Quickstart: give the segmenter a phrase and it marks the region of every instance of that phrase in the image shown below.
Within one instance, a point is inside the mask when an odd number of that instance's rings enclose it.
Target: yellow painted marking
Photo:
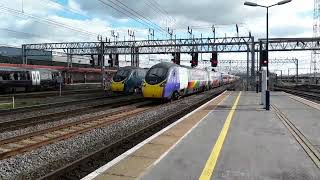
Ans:
[[[199,179],[200,180],[210,180],[214,170],[216,164],[225,139],[227,134],[232,120],[237,106],[241,95],[241,92],[240,92],[235,101],[228,115],[223,127],[217,140],[209,157]]]

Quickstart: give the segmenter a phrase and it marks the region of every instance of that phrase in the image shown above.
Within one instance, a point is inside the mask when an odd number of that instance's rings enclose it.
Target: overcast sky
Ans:
[[[164,32],[168,27],[173,30],[177,37],[187,37],[187,27],[192,25],[195,36],[200,36],[201,32],[205,36],[212,36],[211,26],[215,24],[217,36],[234,36],[236,33],[235,23],[239,25],[240,35],[247,35],[250,30],[255,38],[261,38],[265,37],[265,17],[266,11],[262,8],[247,7],[243,5],[244,0],[139,0],[21,0],[0,0],[0,36],[1,40],[0,44],[7,44],[19,46],[23,43],[54,42],[69,41],[94,41],[99,33],[104,36],[111,37],[111,30],[118,32],[121,39],[128,38],[127,29],[135,30],[136,39],[147,39],[148,32],[148,28],[155,28],[155,38],[168,38],[168,34]],[[313,15],[313,0],[293,0],[291,3],[280,6],[276,6],[270,9],[270,37],[312,37]],[[300,63],[307,68],[311,52],[305,52],[303,53],[274,53],[270,56],[279,57],[297,57],[305,60],[305,63]],[[273,0],[253,0],[251,1],[264,5],[269,5],[279,1]],[[245,55],[230,54],[232,55],[224,55],[220,58],[245,58]],[[118,8],[117,6],[124,8],[128,7],[136,12],[129,12],[121,9],[121,12],[114,10],[111,6]],[[134,15],[139,16],[139,18],[133,18]]]

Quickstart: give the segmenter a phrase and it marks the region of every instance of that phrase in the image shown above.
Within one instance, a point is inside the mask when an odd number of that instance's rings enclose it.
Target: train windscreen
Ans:
[[[119,69],[113,78],[114,83],[115,82],[119,82],[125,80],[130,74],[132,70],[126,69],[120,69],[120,71]]]
[[[145,79],[147,83],[152,85],[157,84],[163,81],[167,78],[167,74],[168,70],[167,68],[159,67],[154,67],[156,68],[151,68],[147,73]]]

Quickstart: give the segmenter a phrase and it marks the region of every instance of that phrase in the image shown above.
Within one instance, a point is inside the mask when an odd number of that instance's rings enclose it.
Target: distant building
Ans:
[[[55,52],[40,50],[29,50],[28,54],[31,56],[27,56],[28,62],[31,61],[48,61],[49,64],[51,61],[56,62],[62,62],[67,63],[67,54],[65,53],[59,52]],[[0,62],[11,63],[22,63],[22,49],[17,47],[0,46]],[[72,63],[77,64],[89,65],[90,64],[90,60],[91,58],[87,56],[83,56],[73,55],[72,58]],[[12,61],[13,62],[8,62],[8,61]]]

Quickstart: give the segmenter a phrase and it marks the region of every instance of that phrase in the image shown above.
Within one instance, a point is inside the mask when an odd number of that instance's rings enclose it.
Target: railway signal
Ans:
[[[113,67],[113,61],[112,54],[109,54],[109,56],[108,63],[110,67]]]
[[[119,54],[115,54],[115,61],[114,65],[117,67],[119,67]]]
[[[218,56],[217,52],[212,52],[211,65],[213,67],[217,67],[218,63]]]
[[[198,53],[191,53],[192,59],[190,62],[191,63],[191,67],[195,67],[198,66]]]
[[[174,52],[176,53],[172,53],[173,59],[172,57],[172,62],[176,64],[180,65],[180,53]]]
[[[268,54],[266,50],[262,50],[260,54],[260,63],[261,67],[267,67],[268,65]]]

